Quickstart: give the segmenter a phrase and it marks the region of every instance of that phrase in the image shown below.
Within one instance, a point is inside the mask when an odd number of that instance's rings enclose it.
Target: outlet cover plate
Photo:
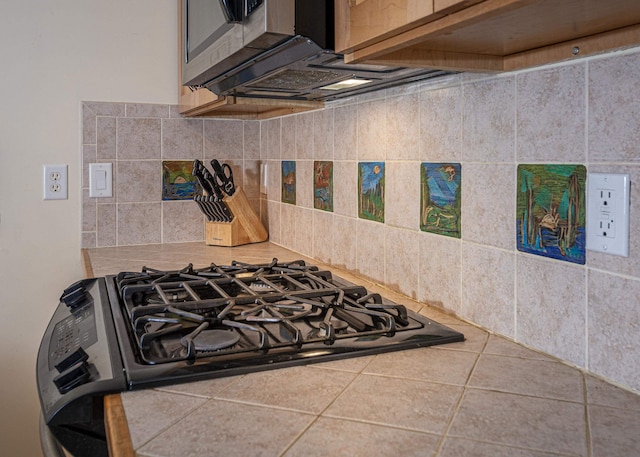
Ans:
[[[68,199],[68,169],[67,165],[43,165],[43,200],[64,200]]]
[[[629,174],[588,173],[587,238],[587,249],[610,254],[628,257],[629,237],[629,209],[630,179]]]

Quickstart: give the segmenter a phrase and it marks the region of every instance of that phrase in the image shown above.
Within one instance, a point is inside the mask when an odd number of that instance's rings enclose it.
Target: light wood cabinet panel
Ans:
[[[433,12],[433,0],[337,0],[335,6],[337,22],[344,21],[340,28],[340,33],[336,35],[336,51],[340,53],[349,52],[380,41],[386,38],[418,26],[431,19]]]
[[[640,2],[636,0],[494,0],[475,1],[434,0],[435,19],[395,34],[345,54],[345,61],[472,71],[505,71],[543,64],[640,44]]]

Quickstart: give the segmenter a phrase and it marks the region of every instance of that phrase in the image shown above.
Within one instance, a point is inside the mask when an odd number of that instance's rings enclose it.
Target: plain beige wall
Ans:
[[[63,289],[83,275],[80,256],[81,162],[81,100],[177,103],[177,4],[175,0],[22,0],[0,2],[0,370],[0,454],[8,456],[37,456],[41,454],[38,433],[39,404],[35,376],[36,356],[41,337]],[[69,164],[69,199],[64,201],[42,201],[43,164]]]

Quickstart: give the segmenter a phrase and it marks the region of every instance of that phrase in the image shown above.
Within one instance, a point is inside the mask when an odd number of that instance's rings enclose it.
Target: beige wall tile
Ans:
[[[243,158],[246,160],[260,160],[260,128],[261,124],[258,122],[243,122],[244,136],[244,145]]]
[[[424,90],[420,95],[420,161],[460,161],[462,149],[462,87],[446,87],[440,90]]]
[[[631,54],[619,54],[600,59],[595,59],[589,62],[589,109],[588,126],[589,160],[593,162],[607,162],[614,161],[635,162],[639,161],[638,146],[640,142],[640,129],[638,129],[638,112],[640,112],[640,99],[637,95],[638,81],[638,70],[640,66],[640,53],[636,51]]]
[[[420,239],[419,255],[420,259],[419,266],[420,286],[418,300],[423,301],[435,306],[456,312],[460,312],[461,296],[461,250],[462,242],[458,239],[432,234],[423,234]]]
[[[249,160],[245,159],[242,163],[237,162],[237,170],[234,161],[234,178],[236,187],[241,186],[249,199],[260,199],[260,166],[261,162],[258,160]]]
[[[314,234],[312,241],[313,245],[313,257],[318,259],[323,262],[331,264],[334,248],[334,217],[333,213],[324,211],[312,211],[313,219],[312,225]]]
[[[135,118],[117,118],[117,156],[118,160],[152,159],[159,159],[161,156],[161,123],[160,119]]]
[[[243,158],[243,140],[244,132],[243,121],[236,120],[208,119],[204,121],[204,155],[207,165],[211,159],[217,159],[220,161],[231,159],[238,160]]]
[[[266,160],[267,174],[267,196],[268,200],[279,202],[281,201],[282,189],[281,185],[282,175],[281,160]]]
[[[583,63],[528,72],[518,75],[516,80],[517,92],[517,160],[521,162],[584,162],[586,157],[585,131],[586,125],[585,92],[586,64]]]
[[[515,257],[513,253],[502,250],[484,247],[469,243],[463,243],[461,268],[462,284],[462,298],[459,315],[462,317],[500,334],[510,337],[514,337],[514,293]]]
[[[191,201],[162,201],[162,242],[167,243],[197,241],[204,239],[204,217],[195,202]]]
[[[418,296],[420,269],[420,259],[415,257],[416,252],[419,252],[420,244],[420,234],[413,231],[388,227],[385,231],[385,254],[384,258],[385,264],[385,284],[392,289],[403,293],[414,299]]]
[[[364,276],[378,282],[384,282],[385,248],[385,226],[381,223],[358,219],[355,225],[356,229],[356,261],[357,271]]]
[[[275,159],[279,160],[281,157],[281,118],[276,118],[265,121],[261,123],[261,151],[260,156],[262,160],[271,159]]]
[[[161,232],[161,220],[162,204],[158,202],[150,203],[119,203],[117,206],[117,237],[118,245],[133,245],[159,243],[162,241]]]
[[[461,170],[462,176],[462,194],[461,223],[462,239],[511,250],[515,247],[515,217],[516,179],[514,166],[510,164],[486,164],[464,163]]]
[[[82,216],[82,232],[97,231],[97,203],[95,198],[89,198],[89,189],[82,189],[82,203],[83,207]]]
[[[357,197],[358,193],[357,184],[357,162],[336,161],[334,164],[334,213],[354,218],[357,217]]]
[[[313,119],[314,155],[311,157],[316,160],[334,160],[334,109],[325,109],[323,110],[313,112]]]
[[[116,117],[110,117],[96,116],[97,134],[97,158],[102,161],[105,160],[114,160],[116,157]]]
[[[139,103],[128,104],[126,106],[126,117],[131,118],[168,118],[170,115],[169,105]]]
[[[269,235],[269,241],[278,244],[285,244],[282,238],[280,228],[282,223],[281,210],[282,204],[278,202],[272,201],[268,201],[268,223],[264,226],[268,229]]]
[[[294,209],[295,241],[293,245],[294,250],[308,256],[313,256],[313,241],[315,228],[313,224],[313,215],[314,211],[310,209],[297,206]]]
[[[97,163],[96,149],[96,145],[83,144],[82,149],[82,188],[89,188],[89,163]]]
[[[296,160],[296,205],[305,208],[313,208],[313,160]]]
[[[387,161],[385,167],[385,181],[386,185],[385,190],[385,222],[387,225],[407,228],[414,230],[420,227],[420,167],[418,162],[403,162]]]
[[[334,239],[332,260],[334,265],[348,269],[355,270],[357,265],[356,256],[356,235],[357,219],[336,215],[334,218]]]
[[[300,114],[295,116],[295,149],[296,153],[295,158],[298,160],[311,159],[315,156],[314,145],[314,113],[311,112]]]
[[[589,355],[588,368],[606,377],[621,382],[640,392],[640,331],[640,314],[638,305],[640,301],[640,281],[636,279],[630,279],[590,269],[588,281],[588,335]]]
[[[583,267],[530,255],[517,254],[517,299],[516,303],[517,339],[527,345],[532,346],[582,367],[586,366],[586,345],[584,328],[586,324],[585,303],[586,271]]]
[[[385,150],[387,130],[386,119],[386,104],[384,100],[375,100],[368,102],[363,102],[358,104],[357,126],[357,160],[362,161],[385,161]]]
[[[198,159],[202,160],[204,156],[203,151],[203,121],[200,119],[162,119],[162,158],[166,160],[193,160]]]
[[[116,166],[117,180],[117,187],[116,191],[118,202],[148,202],[161,200],[162,182],[161,161],[155,160],[149,161],[118,161]]]
[[[97,247],[106,246],[115,246],[117,243],[117,229],[116,225],[117,221],[116,210],[116,204],[97,204],[97,228],[96,245]]]
[[[293,115],[291,116],[286,116],[281,119],[282,124],[281,139],[282,144],[281,149],[281,158],[284,160],[295,160],[296,156],[296,147],[297,115]]]
[[[334,160],[355,160],[357,156],[357,148],[358,144],[357,140],[358,128],[358,107],[355,103],[351,105],[341,106],[334,108],[334,147],[335,145],[334,156]]]
[[[386,158],[389,160],[415,160],[419,159],[420,153],[420,121],[419,110],[420,106],[418,93],[410,93],[410,94],[389,98],[387,97],[385,110],[386,112]]]
[[[515,102],[515,79],[512,75],[463,85],[463,139],[462,156],[464,161],[493,162],[513,162],[515,135],[514,124]]]
[[[297,209],[294,205],[282,203],[280,206],[280,229],[281,245],[294,249],[295,249],[296,243],[296,223]]]

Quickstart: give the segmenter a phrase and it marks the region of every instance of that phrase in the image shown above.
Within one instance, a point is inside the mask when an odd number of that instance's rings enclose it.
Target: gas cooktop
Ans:
[[[45,333],[38,353],[37,378],[44,421],[53,435],[75,455],[107,456],[101,397],[110,393],[240,374],[289,366],[462,341],[464,335],[366,289],[302,261],[281,262],[274,258],[269,264],[251,264],[235,261],[227,265],[212,264],[201,269],[190,264],[180,270],[163,271],[145,267],[140,272],[127,272],[79,281],[66,289]]]
[[[132,385],[139,382],[156,384],[184,377],[214,377],[304,363],[459,341],[463,339],[463,335],[368,291],[365,287],[349,283],[327,271],[301,261],[283,262],[274,259],[270,264],[249,264],[235,261],[225,267],[214,264],[204,268],[194,268],[191,264],[177,271],[160,271],[145,267],[141,272],[124,272],[106,279],[113,303],[117,300],[116,315],[121,313],[122,319],[115,319],[120,339],[129,343],[130,351],[124,351],[125,367]]]

